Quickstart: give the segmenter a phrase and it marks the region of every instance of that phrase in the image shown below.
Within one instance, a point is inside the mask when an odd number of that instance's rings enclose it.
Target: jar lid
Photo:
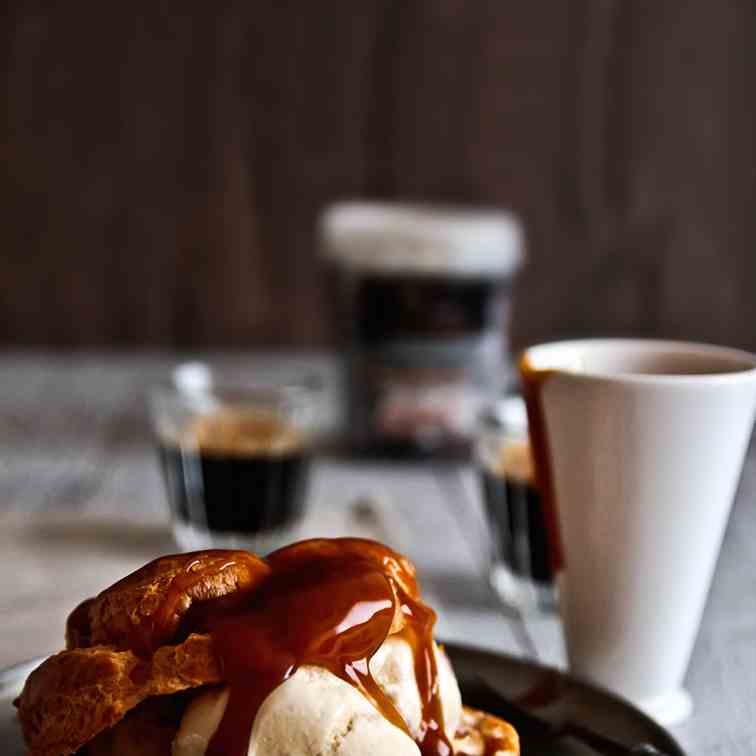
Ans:
[[[523,257],[523,230],[515,214],[497,209],[430,205],[352,201],[334,204],[324,209],[319,222],[319,234],[325,256],[351,269],[385,275],[398,274],[434,274],[468,276],[511,276],[519,267]]]

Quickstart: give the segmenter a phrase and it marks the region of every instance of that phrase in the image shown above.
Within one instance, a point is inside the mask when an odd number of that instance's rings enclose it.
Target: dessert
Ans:
[[[74,609],[66,626],[66,649],[45,661],[30,676],[16,704],[30,756],[64,756],[71,754],[126,756],[310,756],[374,754],[384,756],[518,755],[517,735],[508,724],[492,716],[463,707],[456,679],[444,652],[432,640],[435,613],[421,601],[413,564],[377,542],[355,539],[315,539],[292,544],[263,559],[243,551],[212,550],[159,558]]]

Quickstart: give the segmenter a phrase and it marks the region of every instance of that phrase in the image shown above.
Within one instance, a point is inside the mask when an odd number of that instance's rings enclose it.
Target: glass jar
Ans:
[[[349,436],[354,449],[395,457],[468,456],[471,449],[477,418],[482,407],[499,393],[509,373],[506,340],[512,278],[522,258],[522,233],[517,219],[504,211],[372,203],[343,203],[328,208],[321,217],[320,234],[324,252],[336,269],[336,315],[346,368]]]

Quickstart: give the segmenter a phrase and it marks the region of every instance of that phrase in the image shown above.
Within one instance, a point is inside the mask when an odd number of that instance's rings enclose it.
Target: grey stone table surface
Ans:
[[[0,355],[0,667],[59,649],[65,616],[75,603],[158,554],[174,548],[168,529],[168,511],[150,432],[146,398],[150,386],[167,378],[182,356],[156,353],[85,353],[7,352]],[[484,578],[483,524],[474,470],[464,466],[411,466],[323,457],[317,460],[310,483],[308,512],[302,534],[356,534],[379,538],[408,554],[417,563],[426,594],[439,613],[438,637],[518,655],[527,655],[557,666],[565,665],[559,622],[555,617],[524,621],[503,612],[490,597]],[[693,718],[673,731],[690,754],[756,755],[756,455],[748,458],[686,682],[697,704]],[[332,407],[338,407],[339,375],[334,359],[324,354],[212,354],[214,361],[243,370],[290,362],[308,362],[327,379]]]

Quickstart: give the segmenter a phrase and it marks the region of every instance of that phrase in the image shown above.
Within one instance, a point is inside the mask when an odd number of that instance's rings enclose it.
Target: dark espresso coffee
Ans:
[[[531,579],[538,583],[549,584],[553,578],[547,531],[543,513],[541,497],[534,483],[533,465],[530,447],[527,441],[511,441],[503,445],[497,460],[483,468],[482,479],[482,494],[498,551],[498,560],[504,563],[514,575]]]
[[[163,440],[160,447],[160,456],[166,479],[169,499],[176,517],[186,525],[215,532],[253,535],[280,530],[293,524],[301,517],[309,462],[309,453],[302,438],[297,431],[270,417],[247,411],[223,410],[213,415],[199,418],[177,440]]]

